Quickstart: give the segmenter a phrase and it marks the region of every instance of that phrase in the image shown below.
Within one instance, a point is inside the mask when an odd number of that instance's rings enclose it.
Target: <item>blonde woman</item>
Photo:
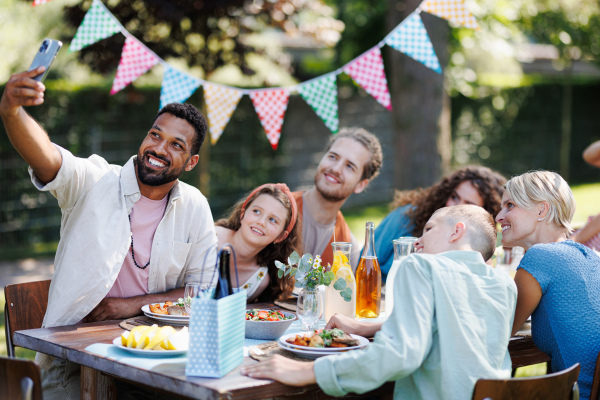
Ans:
[[[546,171],[534,171],[517,176],[508,181],[502,200],[502,209],[495,219],[502,227],[502,244],[506,247],[522,246],[526,252],[518,268],[515,279],[518,291],[518,296],[512,333],[516,333],[530,315],[532,316],[532,333],[534,344],[552,358],[552,371],[562,370],[576,363],[581,363],[579,382],[582,399],[589,399],[596,357],[600,349],[600,259],[590,248],[568,239],[572,233],[571,222],[575,209],[575,202],[571,189],[560,175]]]

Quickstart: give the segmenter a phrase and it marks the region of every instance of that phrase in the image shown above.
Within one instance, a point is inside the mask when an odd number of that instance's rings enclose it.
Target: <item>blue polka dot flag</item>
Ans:
[[[174,102],[183,103],[189,98],[200,85],[201,81],[185,73],[179,71],[171,67],[165,63],[164,66],[165,68],[161,90],[160,101],[160,108],[162,108],[166,105]]]
[[[77,51],[89,45],[111,36],[121,31],[121,26],[116,21],[110,12],[106,9],[104,5],[98,1],[94,0],[92,5],[87,12],[72,41],[69,48],[69,52]]]
[[[298,86],[298,91],[301,96],[313,109],[318,116],[322,119],[325,124],[334,134],[338,132],[339,121],[338,114],[338,103],[336,79],[336,74],[329,74],[320,79],[312,80]]]
[[[438,73],[442,73],[439,62],[425,27],[418,13],[413,13],[399,24],[384,40],[387,45],[405,54],[422,63],[426,66]]]

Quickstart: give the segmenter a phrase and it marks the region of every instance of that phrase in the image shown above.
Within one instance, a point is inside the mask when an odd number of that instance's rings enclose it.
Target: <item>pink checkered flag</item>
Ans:
[[[463,0],[425,0],[420,6],[421,10],[430,13],[439,17],[471,29],[480,29],[479,25],[471,13],[467,9]]]
[[[276,89],[272,90],[255,90],[250,93],[250,97],[268,138],[274,151],[277,149],[285,112],[287,108],[289,97],[289,92],[284,89]]]
[[[36,6],[44,4],[49,2],[51,0],[34,0],[32,6]]]
[[[380,48],[376,47],[347,64],[343,67],[343,71],[347,74],[359,85],[364,88],[366,92],[373,96],[377,101],[389,110],[391,110],[391,101],[384,69]]]
[[[158,58],[142,44],[133,37],[127,37],[122,52],[121,58],[113,84],[110,94],[112,95],[116,93],[132,82],[159,62]]]

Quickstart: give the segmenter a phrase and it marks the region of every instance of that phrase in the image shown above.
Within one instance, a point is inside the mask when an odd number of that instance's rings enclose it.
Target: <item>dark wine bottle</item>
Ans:
[[[219,254],[219,276],[215,292],[215,298],[218,299],[225,297],[233,293],[233,289],[231,284],[230,269],[230,257],[231,253],[229,249],[222,249]]]

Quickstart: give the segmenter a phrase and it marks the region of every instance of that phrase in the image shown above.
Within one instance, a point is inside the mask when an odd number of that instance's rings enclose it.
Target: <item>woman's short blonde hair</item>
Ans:
[[[576,205],[572,191],[566,181],[558,173],[547,171],[532,171],[513,177],[506,183],[505,187],[507,193],[517,206],[526,210],[531,210],[538,204],[545,201],[549,204],[549,211],[546,217],[548,222],[552,222],[563,228],[565,234],[568,238],[573,231],[571,224],[574,214]]]

